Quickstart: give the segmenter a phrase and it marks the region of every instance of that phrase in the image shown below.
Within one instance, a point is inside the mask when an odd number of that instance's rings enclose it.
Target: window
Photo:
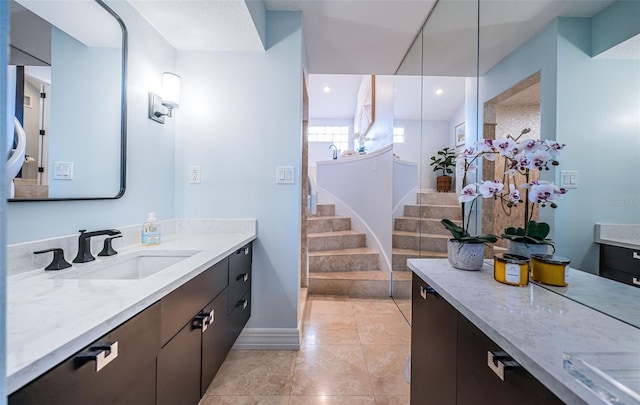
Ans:
[[[404,127],[394,127],[393,130],[393,143],[404,143],[405,141]]]
[[[329,142],[335,144],[339,151],[348,149],[349,133],[349,126],[310,126],[308,129],[308,142]]]

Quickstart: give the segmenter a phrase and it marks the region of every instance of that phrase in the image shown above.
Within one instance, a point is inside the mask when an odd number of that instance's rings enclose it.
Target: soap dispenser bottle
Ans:
[[[160,244],[161,233],[160,226],[154,212],[150,212],[142,227],[142,245],[156,245]]]

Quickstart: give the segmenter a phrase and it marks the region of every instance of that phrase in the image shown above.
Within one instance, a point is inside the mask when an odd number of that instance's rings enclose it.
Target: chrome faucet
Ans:
[[[103,230],[88,232],[85,230],[79,230],[80,234],[78,240],[78,252],[76,256],[73,260],[73,263],[84,263],[89,262],[95,260],[95,257],[91,254],[90,241],[92,237],[101,235],[110,236],[120,235],[122,233],[118,230],[114,229],[110,229],[106,230]]]
[[[333,160],[336,160],[338,158],[337,153],[337,148],[335,144],[331,144],[329,147],[329,149],[332,149],[333,147]]]

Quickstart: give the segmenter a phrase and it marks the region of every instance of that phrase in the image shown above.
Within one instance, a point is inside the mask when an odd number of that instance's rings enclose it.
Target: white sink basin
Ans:
[[[128,280],[143,279],[159,272],[177,263],[190,257],[200,251],[155,250],[146,251],[142,250],[126,254],[113,256],[105,258],[99,258],[94,262],[76,265],[70,271],[60,274],[60,278],[79,279],[121,279]]]

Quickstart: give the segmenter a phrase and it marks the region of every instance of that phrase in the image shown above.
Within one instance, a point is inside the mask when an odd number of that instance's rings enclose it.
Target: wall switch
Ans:
[[[560,173],[560,187],[568,189],[578,189],[578,171],[572,170],[562,170]]]
[[[53,180],[73,180],[73,162],[65,162],[55,161],[54,164],[54,169]]]
[[[191,165],[193,166],[189,166],[189,174],[188,183],[191,184],[200,184],[201,182],[201,166],[197,165]]]
[[[294,166],[276,166],[276,184],[295,184],[294,173]]]

